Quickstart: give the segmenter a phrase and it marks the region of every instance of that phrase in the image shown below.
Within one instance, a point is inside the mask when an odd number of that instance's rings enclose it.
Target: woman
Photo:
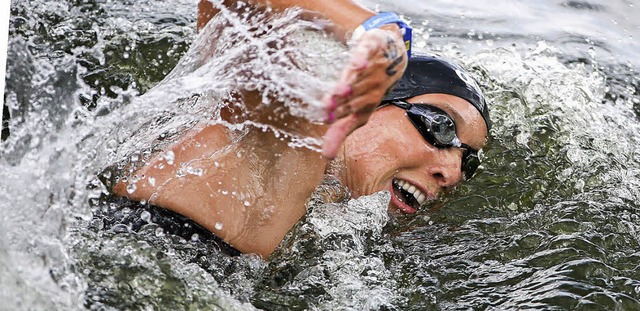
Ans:
[[[273,111],[261,111],[239,116],[229,109],[221,113],[221,118],[233,122],[247,118],[293,128],[312,137],[324,136],[322,154],[307,148],[292,148],[287,141],[268,131],[249,131],[239,138],[234,136],[226,126],[218,124],[204,126],[192,131],[164,151],[171,154],[170,159],[160,154],[134,173],[135,191],[126,191],[132,182],[120,180],[113,189],[117,194],[163,207],[190,218],[242,253],[255,253],[266,259],[297,221],[306,213],[305,203],[327,173],[332,174],[351,191],[353,198],[388,189],[393,193],[390,207],[411,214],[444,191],[458,184],[463,178],[463,171],[472,174],[477,153],[485,144],[489,123],[486,106],[481,94],[462,69],[446,61],[431,57],[417,57],[411,60],[409,69],[393,92],[388,92],[402,75],[407,59],[401,32],[402,23],[390,23],[360,34],[351,50],[353,57],[342,73],[332,94],[325,97],[327,122],[320,124],[290,115],[273,118]],[[349,1],[297,1],[295,6],[320,14],[334,23],[333,33],[345,42],[360,25],[375,14]],[[198,26],[202,27],[218,11],[207,1],[201,1]],[[262,96],[254,91],[246,91],[240,96],[250,105],[260,103]],[[269,1],[276,11],[292,6],[292,1]],[[195,175],[178,174],[184,163],[200,171]],[[231,9],[235,7],[234,1],[225,1],[224,8]],[[385,105],[378,107],[386,93]]]

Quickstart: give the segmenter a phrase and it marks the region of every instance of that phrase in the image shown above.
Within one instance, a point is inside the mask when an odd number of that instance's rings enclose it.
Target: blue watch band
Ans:
[[[411,58],[412,32],[412,28],[407,24],[396,14],[392,12],[384,12],[376,15],[368,19],[357,28],[354,32],[354,37],[356,38],[366,31],[372,29],[378,28],[381,26],[388,24],[397,24],[400,28],[403,35],[403,39],[407,52],[408,57]]]

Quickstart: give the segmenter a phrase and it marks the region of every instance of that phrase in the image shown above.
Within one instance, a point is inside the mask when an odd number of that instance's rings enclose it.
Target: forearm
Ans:
[[[292,7],[299,7],[305,10],[317,13],[333,22],[333,26],[332,30],[337,34],[339,38],[346,41],[348,35],[363,22],[376,13],[362,6],[355,1],[347,0],[258,0],[253,0],[262,4],[267,3],[276,10],[283,10]]]
[[[375,14],[374,12],[362,6],[355,1],[347,0],[250,0],[251,3],[264,6],[268,5],[276,10],[282,10],[293,7],[298,7],[310,12],[316,13],[329,20],[334,24],[331,29],[341,40],[346,41],[349,34],[358,26],[367,19]],[[198,29],[201,29],[219,11],[207,0],[201,0],[198,6]],[[236,0],[226,0],[223,4],[230,8],[235,7]]]

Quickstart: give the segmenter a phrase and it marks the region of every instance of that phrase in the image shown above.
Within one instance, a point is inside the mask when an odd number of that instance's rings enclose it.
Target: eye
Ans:
[[[435,139],[438,144],[443,145],[450,146],[455,136],[455,123],[449,118],[443,115],[437,115],[432,119],[430,128],[433,135]]]

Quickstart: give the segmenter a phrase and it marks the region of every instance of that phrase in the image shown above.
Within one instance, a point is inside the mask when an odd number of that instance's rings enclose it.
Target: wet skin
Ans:
[[[134,192],[127,191],[128,182],[122,181],[113,189],[116,194],[157,205],[188,217],[212,232],[243,253],[255,253],[267,259],[285,235],[306,212],[306,202],[323,178],[330,159],[339,156],[330,167],[337,167],[339,179],[352,191],[354,197],[390,189],[394,177],[411,182],[431,198],[461,181],[460,164],[461,150],[440,150],[426,143],[404,115],[404,110],[394,107],[376,108],[384,95],[400,77],[406,65],[403,40],[397,25],[391,24],[365,33],[352,48],[350,61],[341,73],[334,90],[323,99],[328,117],[326,124],[311,123],[285,114],[275,121],[270,109],[253,109],[262,102],[259,94],[246,93],[241,97],[250,111],[246,116],[222,112],[222,119],[231,123],[239,123],[246,119],[273,125],[286,131],[324,139],[322,154],[306,148],[291,148],[286,140],[279,138],[269,131],[253,130],[239,136],[221,125],[204,124],[188,133],[164,152],[172,151],[175,157],[171,164],[165,160],[162,153],[155,155],[148,164],[133,173],[139,179]],[[346,35],[373,13],[348,0],[299,1],[271,0],[271,6],[282,9],[296,5],[328,17],[335,25],[334,33],[346,43]],[[447,95],[430,95],[412,100],[431,102],[451,114],[459,125],[458,135],[463,142],[479,149],[484,143],[486,131],[480,114],[466,101]],[[199,26],[205,25],[215,12],[206,0],[200,2],[205,8],[200,11]],[[406,212],[412,212],[411,208],[395,197],[390,205]],[[202,172],[198,176],[182,173],[186,167]],[[233,8],[235,1],[225,1],[227,8]],[[266,2],[257,0],[251,3]]]
[[[367,124],[354,132],[346,140],[339,155],[342,166],[338,174],[340,179],[351,191],[354,198],[384,190],[393,192],[390,208],[400,210],[406,213],[416,213],[416,208],[402,202],[391,184],[395,180],[408,182],[422,193],[428,201],[435,199],[438,195],[460,183],[463,178],[461,166],[462,149],[456,148],[439,149],[425,141],[407,117],[404,110],[391,105],[382,108],[374,113]],[[409,103],[425,103],[441,108],[451,116],[456,124],[456,131],[460,140],[477,150],[481,149],[485,144],[487,135],[487,128],[479,112],[466,100],[446,94],[427,94],[408,99]]]
[[[328,167],[339,169],[328,173],[336,174],[341,182],[350,189],[354,198],[384,190],[390,190],[393,179],[406,181],[418,188],[430,199],[463,180],[460,168],[462,149],[438,149],[427,143],[409,121],[403,110],[394,106],[387,106],[375,111],[368,123],[348,136],[332,166],[318,152],[303,148],[290,148],[285,140],[279,139],[270,132],[250,131],[243,137],[234,139],[224,126],[212,125],[192,131],[169,149],[176,155],[173,163],[167,163],[161,153],[154,157],[150,163],[134,173],[140,178],[135,192],[128,194],[126,181],[119,183],[113,190],[118,194],[160,206],[185,215],[205,227],[242,252],[259,254],[265,259],[271,254],[291,227],[306,213],[306,201],[321,181]],[[450,95],[432,94],[408,99],[414,103],[429,103],[442,109],[452,116],[457,125],[457,133],[462,142],[479,149],[485,144],[486,127],[478,111],[466,101]],[[396,195],[392,195],[391,207],[409,213],[416,210],[400,201]],[[202,170],[201,176],[188,175],[176,177],[184,166]],[[326,131],[327,125],[315,125],[302,131],[319,135]]]

